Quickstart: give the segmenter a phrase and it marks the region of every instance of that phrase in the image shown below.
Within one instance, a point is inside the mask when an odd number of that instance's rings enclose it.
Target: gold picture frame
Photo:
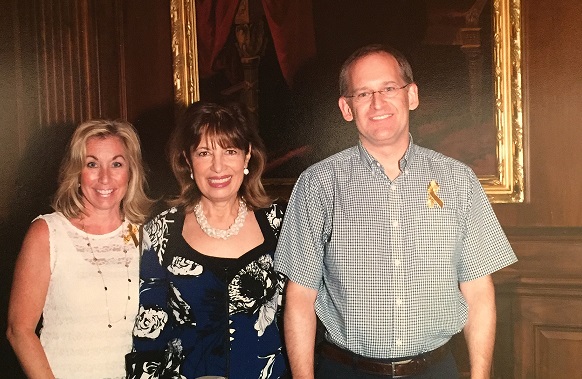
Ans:
[[[198,57],[196,33],[195,0],[171,0],[170,5],[170,10],[172,30],[173,75],[174,91],[176,103],[181,105],[194,103],[200,99],[198,80]]]
[[[497,172],[493,175],[480,175],[479,179],[492,203],[519,203],[525,201],[525,181],[524,158],[525,154],[522,98],[521,51],[521,0],[492,0],[492,18],[493,66],[495,101],[496,155]],[[196,34],[195,0],[171,0],[172,46],[173,53],[175,100],[178,105],[185,105],[199,100],[198,61]],[[294,180],[286,179],[271,179],[268,184],[277,192],[281,192],[281,187],[290,187]]]
[[[521,0],[493,0],[494,62],[495,96],[495,114],[497,133],[497,163],[498,167],[496,176],[479,178],[491,201],[497,203],[517,203],[525,201],[524,176],[524,136],[521,65],[522,61],[521,46]]]

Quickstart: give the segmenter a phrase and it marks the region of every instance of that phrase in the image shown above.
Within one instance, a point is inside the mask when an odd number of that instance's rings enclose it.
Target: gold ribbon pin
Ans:
[[[437,193],[440,187],[436,181],[432,179],[428,186],[427,191],[428,195],[427,204],[428,207],[433,208],[435,204],[442,208],[444,204],[442,200],[437,196]]]
[[[128,229],[127,234],[123,235],[124,242],[127,244],[128,243],[132,240],[136,247],[138,246],[138,237],[137,239],[138,227],[136,226],[131,223],[128,224]]]

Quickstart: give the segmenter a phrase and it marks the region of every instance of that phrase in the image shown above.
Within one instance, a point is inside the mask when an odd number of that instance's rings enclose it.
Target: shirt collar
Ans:
[[[373,174],[379,173],[384,174],[383,169],[380,163],[366,150],[361,141],[358,141],[358,145],[359,155],[361,161],[365,167],[368,167]],[[413,139],[412,135],[409,134],[409,145],[399,163],[400,168],[401,172],[405,172],[410,166],[415,154]]]

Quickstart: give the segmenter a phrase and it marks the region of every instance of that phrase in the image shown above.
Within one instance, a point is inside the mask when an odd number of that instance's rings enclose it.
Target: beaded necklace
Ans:
[[[204,214],[201,202],[198,202],[194,208],[194,213],[197,221],[201,228],[205,233],[211,237],[225,240],[234,235],[237,235],[244,224],[245,219],[248,212],[247,210],[246,203],[241,199],[239,199],[239,207],[237,216],[232,225],[226,230],[214,228],[210,226],[207,219]]]
[[[127,312],[129,301],[131,300],[130,291],[130,285],[132,281],[129,272],[129,267],[130,261],[127,256],[128,249],[127,245],[132,239],[136,246],[138,245],[138,240],[136,234],[137,227],[130,223],[128,223],[127,230],[125,233],[124,228],[125,220],[122,221],[121,236],[123,242],[124,264],[127,277],[127,292],[125,304],[124,314],[119,320],[112,321],[109,307],[108,286],[107,286],[101,265],[96,257],[95,253],[88,234],[85,229],[85,225],[82,221],[82,229],[84,233],[86,241],[91,253],[93,262],[97,267],[97,272],[101,279],[105,293],[105,303],[108,319],[108,328],[112,328],[113,324],[127,319]]]

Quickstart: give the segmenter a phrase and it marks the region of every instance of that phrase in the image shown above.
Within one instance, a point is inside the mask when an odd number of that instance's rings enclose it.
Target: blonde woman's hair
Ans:
[[[83,123],[78,126],[73,134],[60,167],[58,188],[55,194],[52,204],[53,209],[61,213],[68,218],[76,218],[85,212],[82,194],[79,189],[81,172],[85,164],[87,141],[91,138],[104,138],[115,137],[120,139],[124,146],[129,166],[129,180],[127,192],[121,202],[120,209],[122,216],[134,223],[142,224],[148,216],[152,202],[145,193],[146,181],[145,171],[143,164],[139,138],[135,129],[130,123],[123,121],[101,120],[92,120]]]

